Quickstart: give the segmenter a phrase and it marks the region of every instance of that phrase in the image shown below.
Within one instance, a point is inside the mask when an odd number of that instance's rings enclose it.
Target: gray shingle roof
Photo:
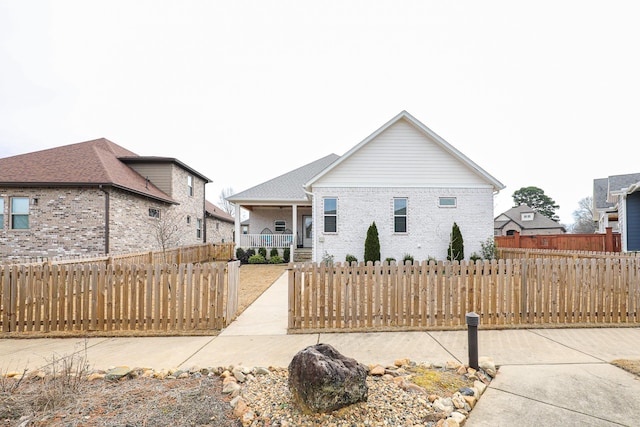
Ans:
[[[339,158],[337,154],[331,154],[320,159],[246,190],[227,197],[227,200],[234,203],[239,203],[255,201],[268,202],[293,201],[308,201],[303,188],[304,184]]]
[[[640,182],[640,173],[633,174],[615,175],[604,178],[594,179],[594,183],[593,198],[596,209],[604,209],[613,207],[615,204],[615,200],[608,198],[611,194],[622,190]]]
[[[561,224],[537,212],[533,209],[526,205],[521,205],[512,208],[498,216],[499,217],[503,215],[509,218],[523,229],[540,229],[559,228],[563,228]],[[534,212],[534,219],[529,221],[521,221],[521,214],[526,213],[531,213]],[[494,228],[499,228],[505,225],[506,221],[494,221]]]

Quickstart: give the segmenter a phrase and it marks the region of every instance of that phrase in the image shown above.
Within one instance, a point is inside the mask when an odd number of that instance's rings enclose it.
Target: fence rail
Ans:
[[[309,263],[292,265],[289,271],[289,328],[291,332],[319,329],[353,330],[392,329],[435,329],[464,327],[466,313],[473,311],[479,314],[482,327],[516,327],[520,325],[565,325],[636,324],[640,322],[640,263],[637,258],[622,258],[593,259],[508,259],[499,261],[418,263],[404,265],[388,264],[348,265],[340,263],[328,266]]]
[[[239,261],[225,263],[193,264],[101,265],[97,264],[49,265],[12,265],[0,270],[0,332],[101,331],[105,332],[127,330],[162,331],[184,331],[202,329],[222,329],[236,314]]]
[[[262,247],[267,248],[287,248],[295,243],[293,234],[241,234],[240,239],[239,246],[243,248],[258,248]]]

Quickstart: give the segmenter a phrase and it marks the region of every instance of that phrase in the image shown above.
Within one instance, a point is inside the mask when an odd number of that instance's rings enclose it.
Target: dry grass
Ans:
[[[240,282],[238,294],[238,309],[237,316],[241,313],[254,301],[279,277],[286,271],[287,264],[247,264],[240,267]]]
[[[640,360],[617,359],[612,361],[611,364],[640,377]]]

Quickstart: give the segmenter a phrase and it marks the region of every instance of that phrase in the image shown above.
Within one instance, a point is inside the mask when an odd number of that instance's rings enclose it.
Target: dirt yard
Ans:
[[[240,266],[240,283],[238,295],[238,311],[237,316],[241,313],[254,301],[279,277],[286,271],[287,264],[248,264]]]

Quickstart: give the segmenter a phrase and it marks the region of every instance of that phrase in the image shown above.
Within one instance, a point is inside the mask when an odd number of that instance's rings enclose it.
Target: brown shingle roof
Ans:
[[[222,221],[233,223],[236,222],[234,218],[226,212],[212,203],[205,200],[205,207],[207,215],[214,217]]]
[[[0,185],[15,186],[83,186],[108,185],[117,187],[149,197],[169,202],[174,202],[171,198],[124,163],[119,158],[139,157],[134,153],[104,138],[78,143],[0,159]]]

